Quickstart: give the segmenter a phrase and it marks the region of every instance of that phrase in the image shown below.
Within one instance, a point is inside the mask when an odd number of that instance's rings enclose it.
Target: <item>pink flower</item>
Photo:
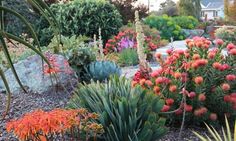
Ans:
[[[222,44],[223,46],[224,41],[221,39],[216,39],[216,44],[221,46]]]

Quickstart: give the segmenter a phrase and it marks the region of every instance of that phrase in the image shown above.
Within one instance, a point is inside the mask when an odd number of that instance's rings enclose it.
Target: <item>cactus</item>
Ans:
[[[88,74],[90,77],[92,79],[96,81],[98,80],[99,81],[103,81],[109,78],[110,75],[119,75],[121,74],[121,70],[119,66],[117,66],[114,62],[108,61],[96,61],[91,63],[90,63],[88,67]]]

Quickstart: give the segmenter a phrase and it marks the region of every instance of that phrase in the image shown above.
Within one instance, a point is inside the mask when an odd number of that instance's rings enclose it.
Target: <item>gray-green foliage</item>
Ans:
[[[115,64],[114,62],[108,61],[96,61],[91,63],[90,63],[88,67],[88,73],[89,77],[95,81],[97,81],[97,80],[101,82],[105,80],[110,79],[108,78],[112,75],[116,75],[120,76],[121,72],[121,71],[120,67]]]
[[[122,50],[123,51],[119,54],[119,58],[118,62],[122,65],[124,66],[137,65],[139,63],[137,51],[135,49],[130,48],[126,49]]]
[[[87,109],[91,112],[95,112],[101,115],[99,116],[98,122],[103,125],[105,132],[102,137],[107,141],[155,141],[161,138],[166,132],[165,119],[159,117],[159,113],[162,108],[164,104],[164,101],[159,99],[158,97],[153,94],[148,93],[140,87],[131,87],[131,81],[123,77],[120,78],[116,77],[112,77],[107,83],[93,82],[91,84],[85,85],[80,84],[74,95],[70,101],[68,107],[72,108],[76,108],[83,107]]]
[[[56,15],[57,20],[59,21],[62,28],[62,33],[64,36],[81,35],[79,34],[85,35],[92,38],[94,34],[98,35],[98,29],[101,28],[103,40],[106,41],[110,36],[115,35],[118,31],[122,24],[121,16],[115,7],[115,6],[104,0],[74,0],[74,1],[64,4],[53,4],[50,8]],[[48,42],[47,40],[51,38],[50,36],[47,36],[51,29],[46,25],[45,20],[41,19],[41,20],[38,25],[38,32],[41,33],[41,42]]]
[[[68,56],[69,58],[70,52],[74,49],[76,49],[80,47],[85,45],[85,42],[87,42],[91,39],[85,36],[80,35],[78,36],[74,35],[70,37],[62,36],[59,38],[61,38],[60,42],[57,40],[59,37],[53,37],[51,40],[50,44],[48,46],[49,49],[53,49],[58,47],[59,45],[61,50],[61,51],[66,58],[69,59]]]

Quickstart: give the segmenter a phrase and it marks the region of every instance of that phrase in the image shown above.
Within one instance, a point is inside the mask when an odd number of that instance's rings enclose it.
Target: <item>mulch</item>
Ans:
[[[18,118],[25,114],[26,113],[31,112],[37,109],[50,110],[54,109],[55,108],[64,108],[67,104],[72,95],[72,88],[68,88],[69,93],[62,91],[57,92],[55,91],[50,91],[46,93],[42,94],[33,93],[31,92],[27,93],[19,92],[21,93],[16,93],[12,95],[12,99],[11,108],[9,113],[4,120],[0,120],[0,141],[17,141],[17,140],[12,133],[7,133],[5,128],[6,122],[7,122],[13,119]],[[192,131],[196,131],[202,134],[205,133],[206,130],[202,128],[192,127],[194,128],[185,128],[182,133],[182,136],[181,141],[198,141],[197,137],[192,133]],[[170,128],[168,132],[160,141],[176,141],[178,140],[179,132],[179,128]],[[6,100],[6,95],[2,93],[0,93],[0,111],[1,115],[5,110]]]

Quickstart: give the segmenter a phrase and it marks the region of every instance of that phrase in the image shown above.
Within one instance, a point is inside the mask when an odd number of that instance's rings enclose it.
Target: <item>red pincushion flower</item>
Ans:
[[[166,98],[166,103],[168,106],[172,106],[174,104],[174,100],[171,98],[167,99]]]
[[[217,114],[213,113],[211,113],[209,117],[211,119],[209,120],[216,121],[217,119]]]
[[[221,85],[222,90],[226,91],[230,90],[230,85],[227,83],[225,83]]]
[[[199,94],[198,99],[198,100],[202,102],[206,100],[206,98],[205,94]]]
[[[170,110],[170,106],[166,105],[164,105],[161,111],[162,112],[166,112]]]
[[[232,81],[236,80],[236,75],[230,74],[226,76],[226,80],[231,81]]]

